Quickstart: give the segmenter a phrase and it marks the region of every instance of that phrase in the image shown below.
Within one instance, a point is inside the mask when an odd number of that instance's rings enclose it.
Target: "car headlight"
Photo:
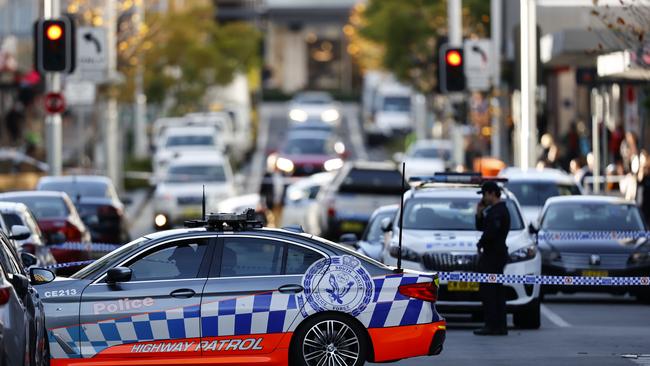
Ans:
[[[163,214],[159,214],[155,216],[154,221],[155,225],[158,227],[162,227],[166,225],[168,221],[167,217]]]
[[[650,264],[650,252],[643,251],[641,252],[637,252],[633,253],[630,257],[630,263],[635,264]]]
[[[323,111],[321,114],[321,119],[326,122],[333,122],[339,119],[340,115],[338,111],[335,109],[330,109]]]
[[[416,252],[410,249],[403,246],[402,247],[402,259],[404,260],[416,262],[420,262],[422,260],[421,259],[420,255]],[[389,247],[389,252],[392,257],[397,258],[399,257],[399,247],[395,245],[393,245]]]
[[[286,173],[292,173],[294,169],[294,163],[290,160],[285,158],[279,157],[276,161],[276,168]]]
[[[304,110],[298,109],[294,109],[290,110],[289,115],[290,119],[296,121],[301,122],[305,122],[308,118],[308,114]]]
[[[518,262],[532,259],[536,256],[537,252],[537,247],[535,244],[516,250],[510,254],[510,262]]]
[[[343,167],[343,161],[339,158],[335,158],[326,161],[323,166],[325,170],[329,172],[330,171],[337,170]]]

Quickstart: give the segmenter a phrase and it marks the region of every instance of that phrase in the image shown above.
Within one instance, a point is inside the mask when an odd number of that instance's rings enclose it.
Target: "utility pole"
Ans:
[[[597,88],[592,88],[591,93],[592,124],[592,143],[593,165],[593,180],[592,193],[596,194],[600,193],[600,180],[601,173],[600,168],[601,164],[600,149],[600,132],[599,123],[603,118],[603,98]]]
[[[47,161],[49,168],[49,175],[62,175],[62,117],[60,113],[48,114],[45,120],[46,147]],[[62,90],[62,85],[61,74],[57,72],[49,72],[46,76],[46,85],[48,93],[60,93]],[[57,18],[61,15],[60,0],[44,0],[44,18],[47,19]]]
[[[537,140],[536,125],[536,81],[537,77],[536,72],[537,68],[536,41],[536,7],[535,0],[521,0],[520,5],[520,18],[521,84],[521,109],[520,148],[520,166],[522,170],[526,170],[530,167],[534,165]]]
[[[137,63],[135,77],[135,91],[134,100],[135,98],[134,115],[134,152],[136,157],[140,159],[148,157],[148,143],[146,125],[147,124],[146,117],[146,96],[144,92],[144,59],[140,51],[137,57]],[[136,0],[135,5],[137,9],[134,19],[138,37],[141,41],[144,26],[145,8],[145,0]]]
[[[501,129],[500,96],[500,77],[501,67],[500,62],[501,58],[502,28],[502,0],[491,0],[490,17],[491,33],[492,53],[494,60],[491,64],[492,66],[492,86],[493,94],[490,101],[492,113],[491,120],[491,155],[497,158],[501,158],[502,153],[501,145],[502,133]]]
[[[117,82],[117,64],[116,41],[117,16],[116,0],[106,0],[107,47],[108,67],[108,76],[111,87],[109,87],[109,93],[106,107],[104,129],[104,139],[106,175],[113,180],[118,189],[122,186],[118,166],[118,107],[112,86]]]
[[[461,0],[447,0],[448,29],[448,43],[450,47],[462,47],[462,4]]]

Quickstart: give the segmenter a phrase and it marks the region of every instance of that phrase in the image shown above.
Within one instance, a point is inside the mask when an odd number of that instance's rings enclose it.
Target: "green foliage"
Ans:
[[[370,0],[367,7],[363,13],[364,21],[360,31],[360,35],[384,47],[383,66],[388,70],[394,73],[399,79],[408,83],[423,92],[429,92],[435,87],[437,55],[435,53],[437,38],[447,34],[446,26],[447,20],[445,0]],[[486,36],[489,10],[490,5],[488,0],[463,0],[463,26],[465,36]]]
[[[142,44],[145,60],[145,87],[148,100],[154,103],[161,103],[167,99],[173,101],[173,112],[184,113],[199,109],[207,88],[216,84],[226,84],[230,82],[237,71],[246,72],[249,68],[259,64],[259,48],[260,34],[252,25],[242,22],[237,22],[220,25],[214,19],[214,9],[210,6],[202,6],[165,14],[153,14],[147,21],[149,30],[147,39]]]

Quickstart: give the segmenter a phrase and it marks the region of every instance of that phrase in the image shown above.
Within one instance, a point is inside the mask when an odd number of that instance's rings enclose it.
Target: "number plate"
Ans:
[[[448,291],[452,292],[475,292],[479,291],[479,283],[477,282],[448,282],[447,287]]]
[[[344,232],[362,232],[364,228],[363,224],[359,222],[355,222],[345,221],[341,223],[341,231]]]
[[[591,277],[608,277],[609,275],[608,271],[604,270],[583,270],[582,272],[582,276]]]

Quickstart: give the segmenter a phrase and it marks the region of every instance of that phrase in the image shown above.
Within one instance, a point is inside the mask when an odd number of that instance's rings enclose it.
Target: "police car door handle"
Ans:
[[[304,289],[301,285],[295,284],[287,284],[289,285],[284,285],[278,288],[279,293],[299,293],[303,291]]]
[[[194,290],[188,289],[179,289],[172,291],[170,294],[171,297],[178,298],[189,298],[193,297],[196,293]]]

